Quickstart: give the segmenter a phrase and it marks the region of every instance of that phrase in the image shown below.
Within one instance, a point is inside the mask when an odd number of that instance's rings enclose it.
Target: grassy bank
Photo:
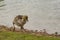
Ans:
[[[0,32],[0,40],[60,40],[60,38],[54,37],[42,36],[37,36],[30,34],[17,32],[8,32],[4,31],[6,32],[2,31],[4,32]]]

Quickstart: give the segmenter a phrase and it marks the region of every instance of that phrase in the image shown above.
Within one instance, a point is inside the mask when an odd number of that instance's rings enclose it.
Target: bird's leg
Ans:
[[[15,26],[13,29],[13,33],[15,30]]]
[[[13,33],[15,30],[15,26],[13,24],[14,29],[13,27]]]
[[[25,27],[21,26],[21,31],[24,32],[24,28]]]
[[[21,28],[22,29],[24,29],[22,25]]]

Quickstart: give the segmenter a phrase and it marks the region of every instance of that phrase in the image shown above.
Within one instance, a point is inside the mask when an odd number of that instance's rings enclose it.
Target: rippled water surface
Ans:
[[[20,15],[20,14],[24,15],[28,15],[29,17],[29,22],[26,23],[25,27],[26,29],[39,30],[46,29],[49,33],[53,33],[57,31],[58,32],[60,33],[60,0],[5,0],[2,2],[0,2],[0,5],[4,5],[5,3],[5,6],[1,7],[0,8],[0,24],[3,24],[8,26],[12,26],[12,23],[13,19],[16,15]]]

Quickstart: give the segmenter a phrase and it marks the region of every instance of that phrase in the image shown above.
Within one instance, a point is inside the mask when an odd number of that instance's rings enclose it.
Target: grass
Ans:
[[[0,40],[60,40],[60,38],[58,37],[54,37],[42,36],[36,36],[31,34],[18,32],[13,32],[7,31],[9,32],[5,31],[1,31],[3,32],[0,32]]]

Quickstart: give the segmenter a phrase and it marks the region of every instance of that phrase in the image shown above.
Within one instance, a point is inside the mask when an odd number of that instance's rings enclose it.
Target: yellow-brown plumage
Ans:
[[[28,16],[24,15],[18,15],[14,18],[13,22],[13,26],[15,24],[16,25],[20,27],[22,28],[20,29],[25,29],[23,28],[24,24],[28,21]]]

